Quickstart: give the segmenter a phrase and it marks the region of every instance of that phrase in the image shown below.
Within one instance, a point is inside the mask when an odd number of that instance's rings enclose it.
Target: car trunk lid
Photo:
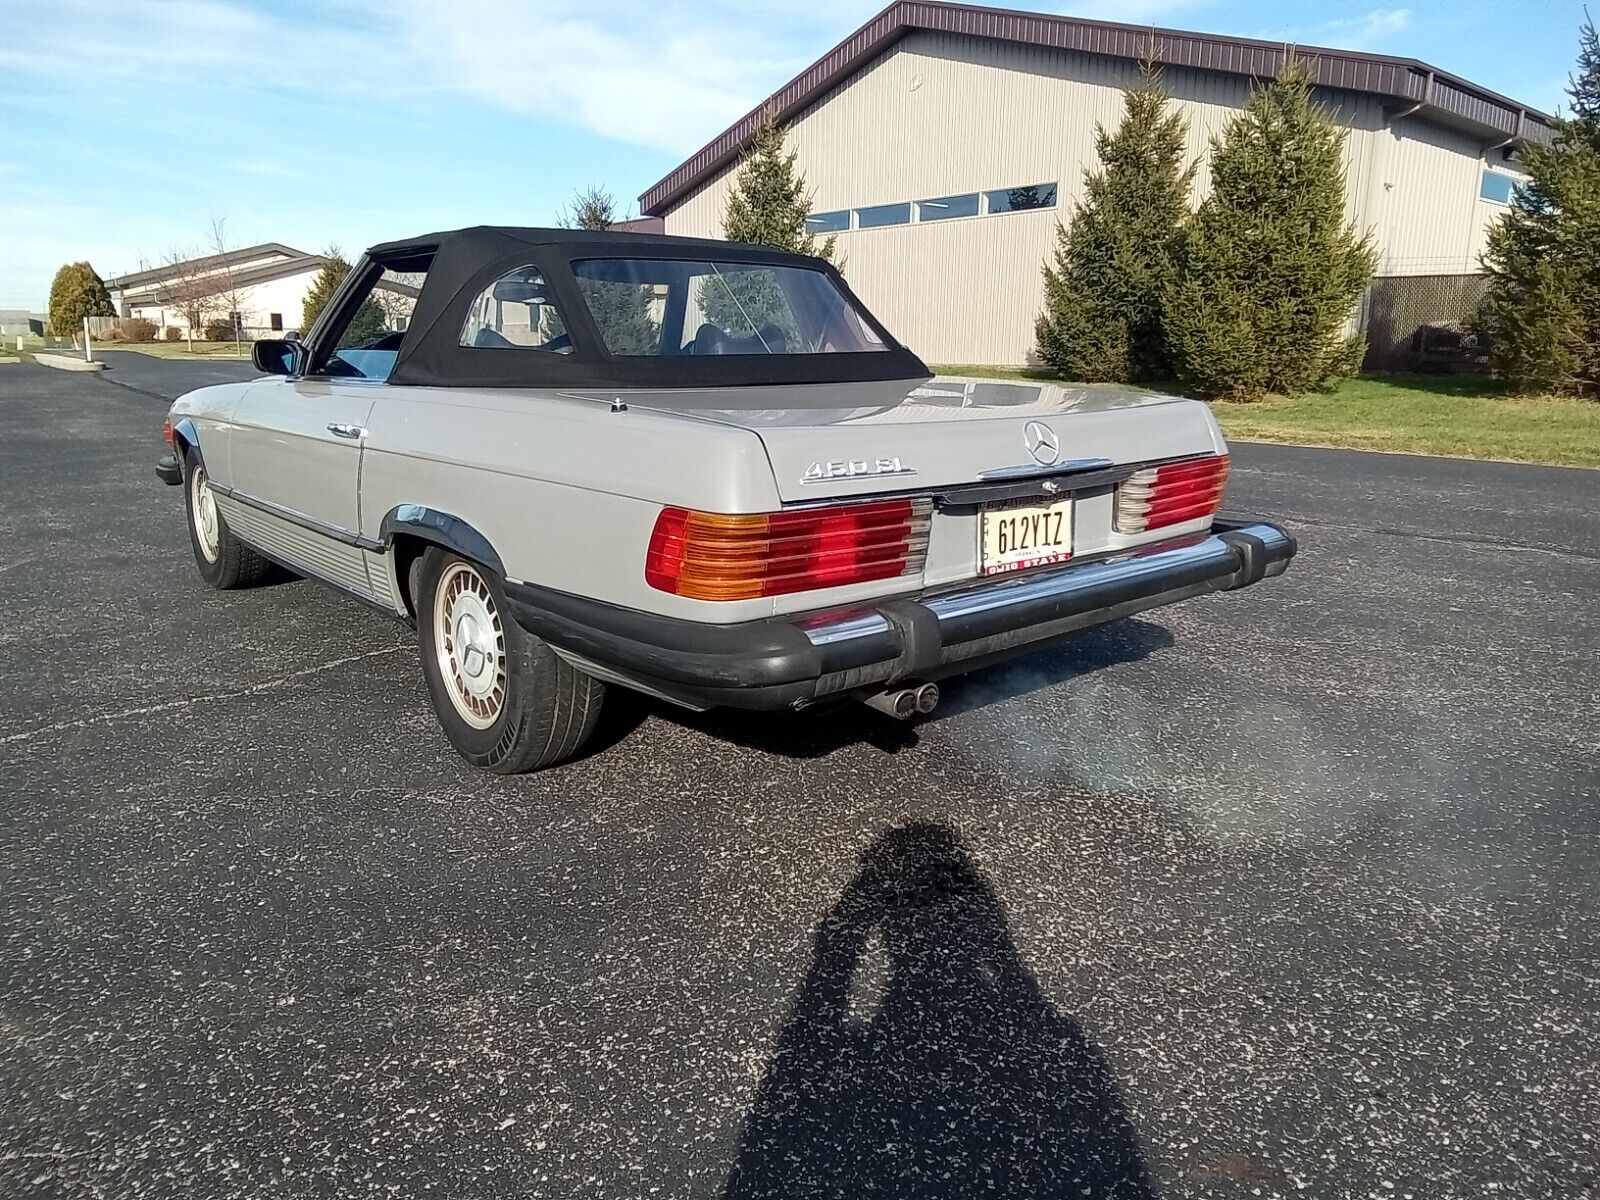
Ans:
[[[1136,389],[961,377],[920,380],[775,387],[629,391],[588,397],[750,429],[761,439],[771,464],[780,497],[787,502],[933,490],[1096,463],[1127,464],[1218,452],[1224,449],[1214,421],[1202,403]]]

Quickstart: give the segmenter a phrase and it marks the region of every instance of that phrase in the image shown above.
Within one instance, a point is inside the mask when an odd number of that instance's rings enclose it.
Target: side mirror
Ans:
[[[252,360],[257,369],[267,374],[293,376],[303,374],[306,349],[298,340],[278,339],[265,339],[254,342],[252,352]]]

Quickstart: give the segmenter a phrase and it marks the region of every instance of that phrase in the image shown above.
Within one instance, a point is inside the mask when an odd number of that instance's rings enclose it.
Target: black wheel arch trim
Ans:
[[[402,504],[396,506],[385,515],[379,529],[379,541],[385,547],[392,547],[395,535],[402,534],[414,537],[452,551],[490,568],[503,578],[506,574],[502,560],[486,537],[465,520],[423,505]]]

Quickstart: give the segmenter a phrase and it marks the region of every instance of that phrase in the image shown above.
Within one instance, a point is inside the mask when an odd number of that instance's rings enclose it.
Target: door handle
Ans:
[[[365,429],[359,425],[348,423],[341,423],[335,422],[327,424],[326,429],[335,436],[341,438],[355,440],[362,438],[365,434]]]

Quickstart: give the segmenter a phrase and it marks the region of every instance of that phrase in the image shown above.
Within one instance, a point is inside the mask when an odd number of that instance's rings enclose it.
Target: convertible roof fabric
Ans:
[[[426,279],[387,382],[399,385],[482,387],[614,388],[711,387],[850,382],[930,377],[931,371],[872,317],[832,266],[813,258],[752,245],[659,235],[555,229],[480,226],[380,244],[368,250],[368,259],[400,271],[426,269]],[[863,315],[888,349],[881,351],[779,355],[761,354],[625,356],[609,354],[577,288],[570,264],[575,260],[610,257],[760,263],[824,271]],[[473,302],[486,286],[513,269],[536,265],[554,297],[574,347],[568,355],[523,348],[460,346],[459,335]]]

